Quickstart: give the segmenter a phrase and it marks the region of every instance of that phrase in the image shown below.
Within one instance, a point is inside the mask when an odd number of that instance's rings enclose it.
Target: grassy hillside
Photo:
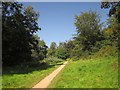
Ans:
[[[106,57],[108,58],[104,58],[92,60],[86,60],[82,61],[84,60],[74,61],[70,61],[65,68],[52,82],[49,87],[52,88],[117,88],[118,86],[118,61],[117,57]]]
[[[118,86],[118,56],[117,47],[115,46],[106,46],[102,48],[97,52],[92,55],[85,58],[82,58],[78,60],[75,61],[74,62],[72,58],[64,69],[52,82],[49,86],[51,88],[117,88]]]

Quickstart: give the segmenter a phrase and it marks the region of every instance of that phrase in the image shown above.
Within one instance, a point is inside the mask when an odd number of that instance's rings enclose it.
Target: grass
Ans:
[[[103,57],[105,58],[101,58],[93,60],[85,60],[73,61],[69,61],[69,62],[62,72],[59,73],[61,74],[56,75],[58,76],[54,78],[54,79],[49,86],[49,88],[118,88],[118,61],[117,57],[105,57],[107,58]]]
[[[49,74],[59,66],[60,65],[52,65],[48,66],[45,65],[41,66],[27,67],[23,68],[19,67],[14,67],[10,68],[10,67],[4,69],[6,70],[3,70],[2,81],[2,88],[30,88],[34,86],[36,84],[42,79]]]
[[[0,90],[2,89],[2,75],[0,75]],[[0,72],[1,74],[1,70]]]

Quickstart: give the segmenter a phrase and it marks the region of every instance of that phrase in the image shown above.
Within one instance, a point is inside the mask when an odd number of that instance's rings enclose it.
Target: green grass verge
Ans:
[[[16,70],[12,68],[13,69],[8,68],[8,69],[3,71],[2,82],[2,88],[30,88],[34,86],[36,84],[42,79],[49,74],[59,66],[60,65],[57,65],[53,66],[49,67],[51,66],[48,67],[42,66],[37,67],[39,66],[32,68],[34,67],[29,68],[31,67],[27,68],[23,68],[19,69],[21,68],[18,69],[16,66]]]
[[[60,73],[60,74],[56,75],[58,76],[54,78],[54,79],[49,86],[49,88],[118,88],[118,58],[116,57],[108,57],[104,58],[101,58],[93,60],[85,60],[73,61],[69,61],[69,62],[65,68]]]
[[[0,75],[0,90],[2,89],[2,75]]]

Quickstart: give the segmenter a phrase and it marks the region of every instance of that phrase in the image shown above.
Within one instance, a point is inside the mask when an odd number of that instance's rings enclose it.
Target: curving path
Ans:
[[[65,61],[67,62],[63,62],[65,63],[59,67],[55,70],[49,75],[46,77],[33,87],[32,88],[32,89],[37,88],[47,88],[50,83],[53,79],[64,67],[67,63],[69,61]]]

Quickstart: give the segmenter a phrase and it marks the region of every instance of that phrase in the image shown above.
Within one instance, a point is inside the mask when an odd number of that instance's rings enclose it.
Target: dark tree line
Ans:
[[[21,64],[25,62],[29,62],[29,61],[33,60],[32,54],[32,50],[33,50],[38,53],[42,52],[42,50],[39,50],[47,47],[45,45],[38,47],[39,41],[35,36],[34,38],[34,33],[35,33],[39,30],[41,30],[42,29],[38,27],[37,19],[38,21],[39,14],[35,12],[31,6],[28,7],[24,9],[22,4],[20,4],[16,2],[2,2],[2,61],[3,65],[16,65]],[[46,56],[41,55],[42,59]],[[45,51],[44,54],[45,55]]]

